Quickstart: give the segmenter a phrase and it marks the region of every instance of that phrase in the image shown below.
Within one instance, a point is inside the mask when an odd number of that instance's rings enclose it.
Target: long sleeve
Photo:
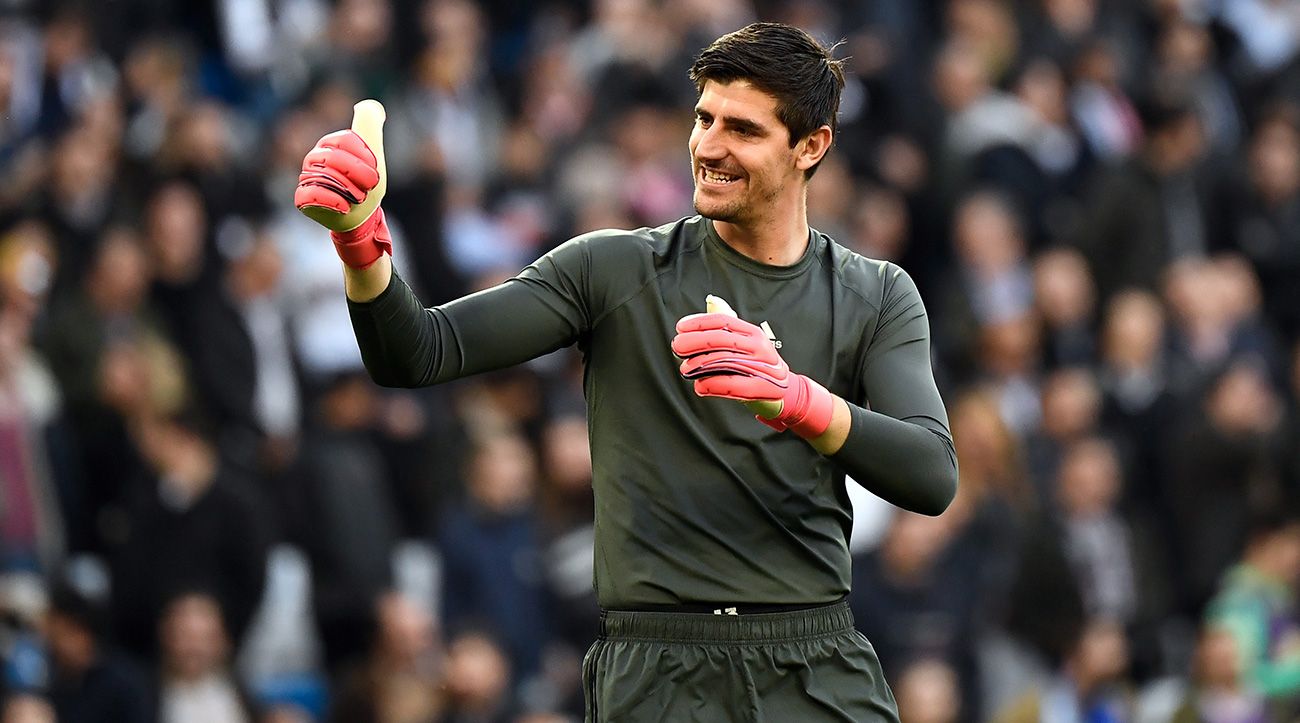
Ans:
[[[365,367],[377,384],[393,387],[427,386],[486,371],[508,367],[574,343],[590,325],[586,291],[589,280],[587,254],[583,245],[571,243],[545,256],[516,277],[496,286],[426,310],[406,283],[395,272],[389,286],[375,299],[366,303],[349,302],[351,318]]]
[[[957,461],[945,410],[933,376],[930,357],[929,326],[925,308],[913,282],[902,270],[891,266],[893,274],[862,369],[862,400],[848,400],[852,423],[845,445],[831,457],[847,474],[872,493],[901,508],[929,515],[941,514],[955,496],[957,483]]]

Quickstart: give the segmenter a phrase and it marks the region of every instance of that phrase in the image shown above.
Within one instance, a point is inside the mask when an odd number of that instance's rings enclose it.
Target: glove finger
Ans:
[[[714,313],[696,313],[681,318],[676,325],[676,331],[680,333],[688,332],[725,329],[749,335],[765,336],[761,328],[751,323],[733,316],[716,312]]]
[[[702,330],[706,328],[722,328],[723,324],[719,317],[725,316],[719,313],[707,313],[701,312],[687,315],[683,317],[676,322],[675,329],[677,332]]]
[[[309,183],[303,185],[299,185],[295,191],[294,201],[295,205],[299,209],[310,206],[318,206],[328,208],[339,213],[346,213],[350,208],[350,204],[339,193],[324,186]]]
[[[360,159],[372,168],[377,167],[378,160],[373,152],[359,134],[349,128],[324,135],[318,142],[318,146],[337,148],[346,152]]]
[[[722,329],[694,331],[680,333],[672,339],[671,348],[678,357],[688,357],[707,352],[723,350],[744,354],[759,355],[764,351],[763,346],[771,349],[771,345],[766,339]]]
[[[356,178],[364,175],[364,162],[354,156],[338,149],[318,147],[309,152],[304,159],[302,173],[318,173],[328,176],[345,188],[353,195],[360,199],[365,199],[367,188],[373,188],[373,184],[365,188]],[[377,183],[377,173],[373,173],[373,178]]]
[[[757,377],[729,374],[725,374],[696,379],[693,384],[696,395],[707,397],[719,397],[742,401],[764,401],[782,399],[781,391],[772,387],[769,383]]]
[[[379,174],[374,155],[355,132],[347,131],[349,135],[334,139],[335,133],[323,138],[316,149],[332,149],[337,160],[337,168],[345,173],[349,179],[365,190],[373,189],[379,182]]]

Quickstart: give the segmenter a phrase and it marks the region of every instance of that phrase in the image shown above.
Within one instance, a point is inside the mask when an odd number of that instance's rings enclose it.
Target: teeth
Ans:
[[[705,180],[715,183],[728,183],[738,179],[738,177],[713,171],[708,169],[704,169],[703,173]]]

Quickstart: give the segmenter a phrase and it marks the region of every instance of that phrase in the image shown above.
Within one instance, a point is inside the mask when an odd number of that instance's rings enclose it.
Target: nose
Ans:
[[[695,156],[701,160],[713,161],[720,160],[727,155],[725,145],[722,141],[720,129],[715,124],[707,128],[696,127],[696,141],[694,151]]]

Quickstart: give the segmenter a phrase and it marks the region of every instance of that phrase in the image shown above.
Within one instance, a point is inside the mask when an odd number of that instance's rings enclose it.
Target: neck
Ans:
[[[722,240],[733,249],[749,258],[764,264],[776,266],[791,266],[802,258],[809,242],[809,227],[807,221],[806,196],[800,195],[797,201],[797,207],[786,213],[775,212],[753,221],[739,222],[711,221]]]

